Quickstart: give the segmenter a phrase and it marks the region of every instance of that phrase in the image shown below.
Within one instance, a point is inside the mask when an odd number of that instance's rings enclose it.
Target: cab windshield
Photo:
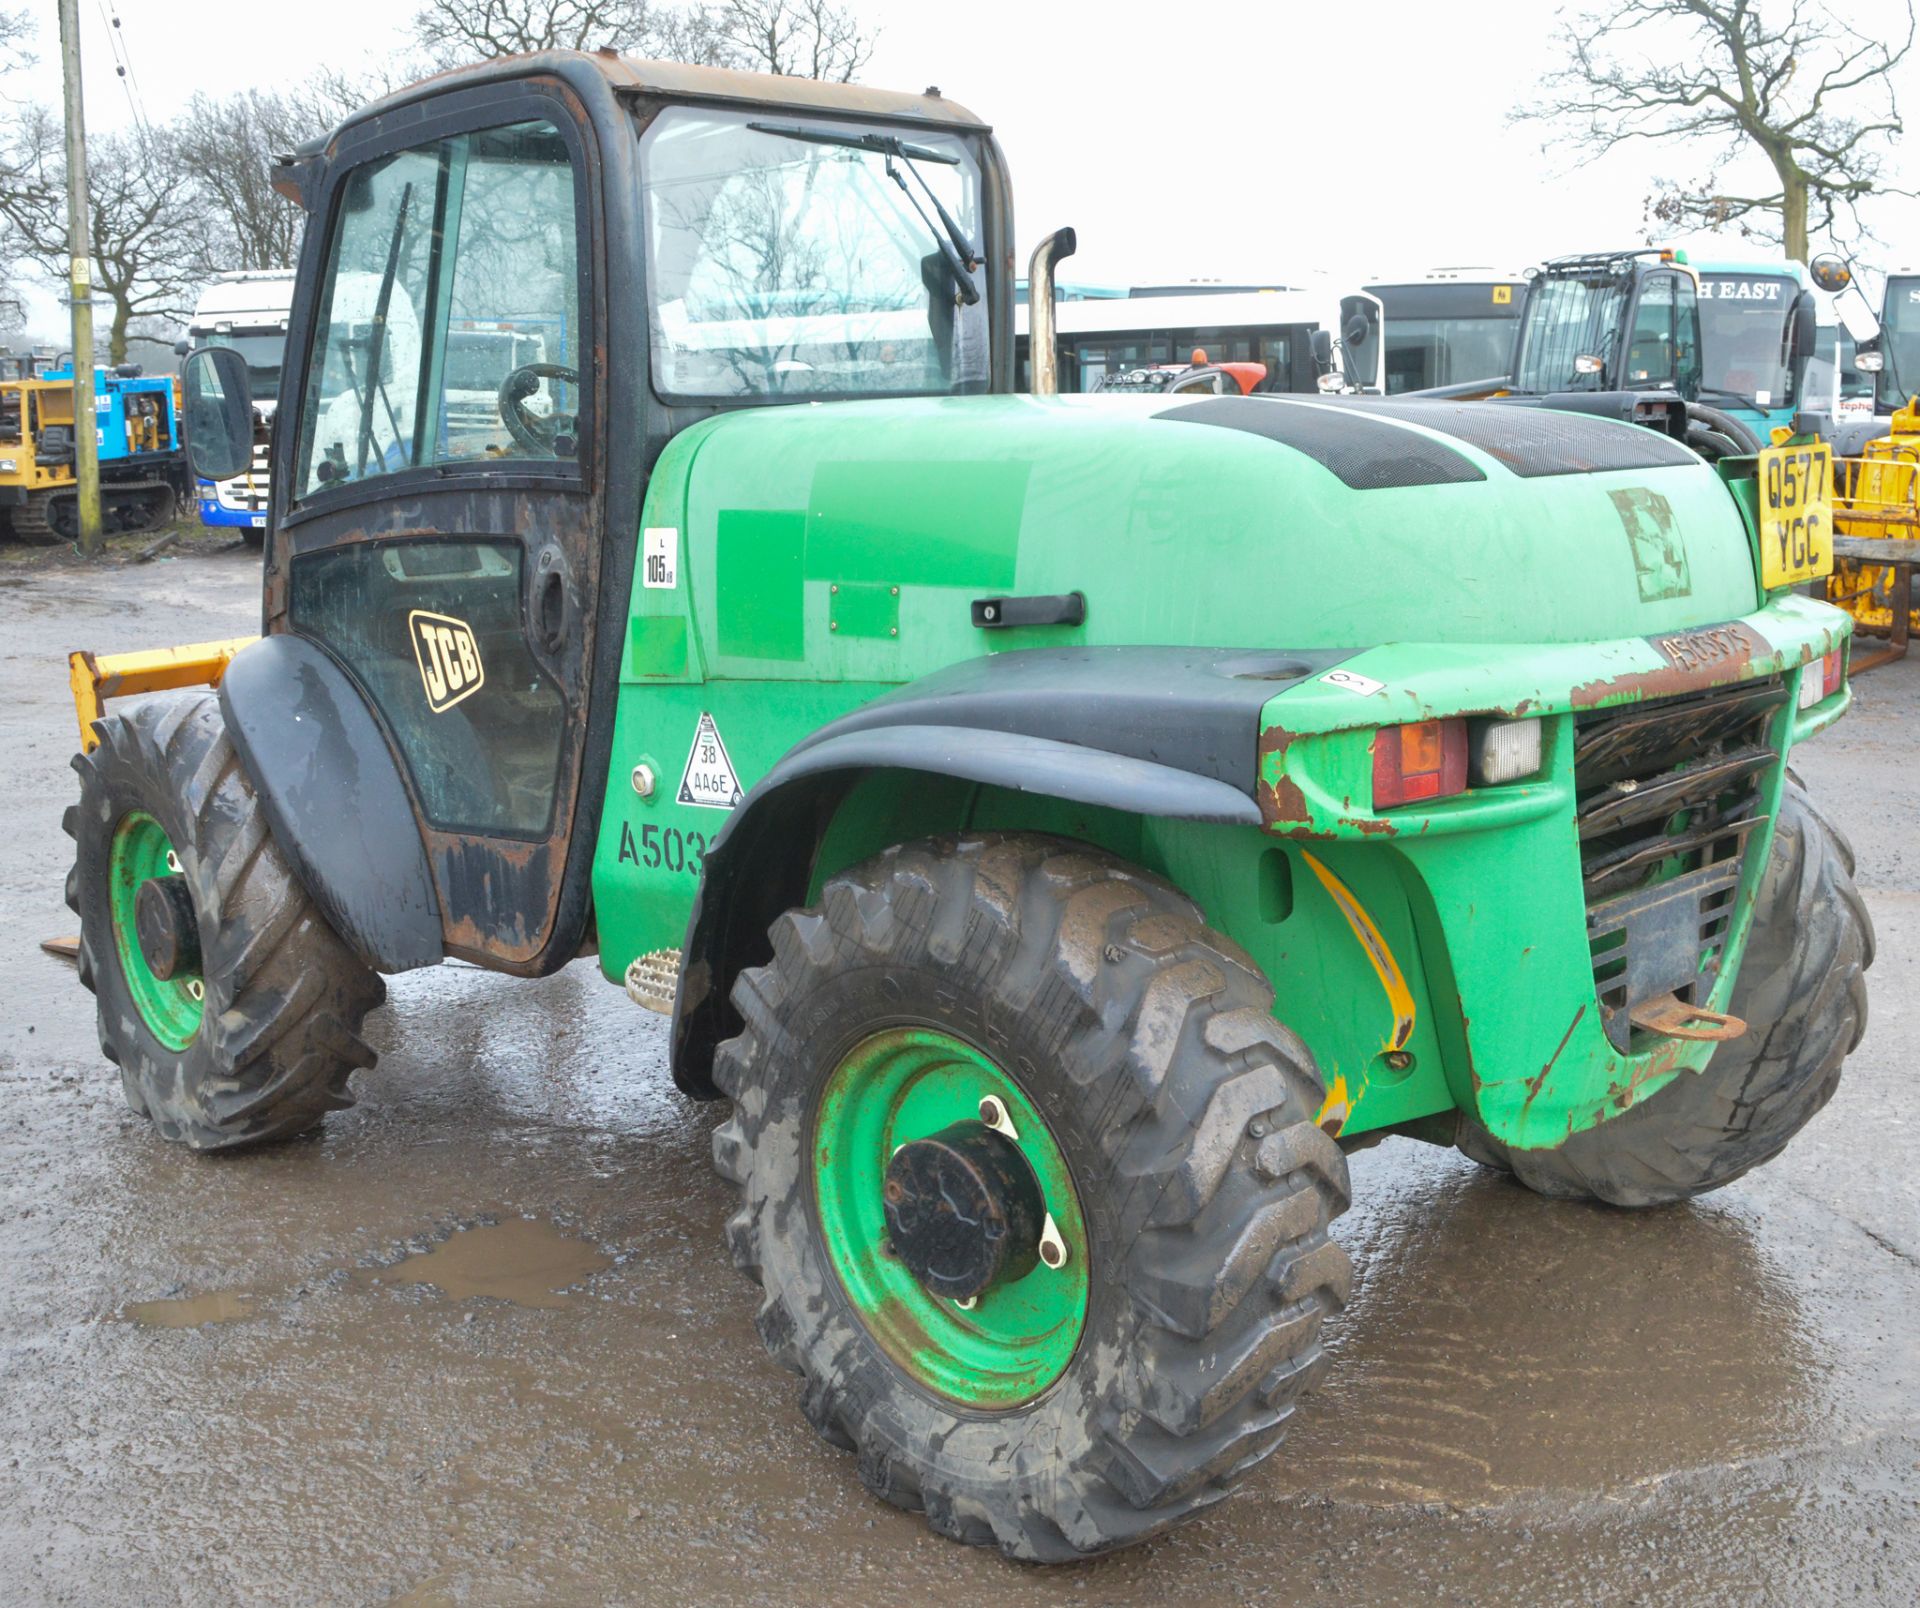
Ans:
[[[1799,288],[1791,278],[1730,274],[1703,274],[1699,298],[1704,387],[1749,400],[1761,409],[1788,406],[1794,402],[1791,377],[1785,363],[1787,325]]]
[[[1546,278],[1535,283],[1526,304],[1515,354],[1514,390],[1529,395],[1574,390],[1599,390],[1605,379],[1604,369],[1616,347],[1629,301],[1631,281],[1627,276],[1604,274]],[[1601,372],[1583,373],[1574,366],[1580,356],[1598,357],[1603,363]]]
[[[914,130],[911,159],[848,143],[816,143],[807,132],[857,141],[876,132],[865,124],[781,116],[777,125],[742,114],[674,106],[654,120],[642,143],[654,386],[662,395],[687,398],[932,394],[986,390],[989,379],[988,299],[957,279],[939,209],[974,243],[981,239],[980,173],[971,144],[947,133]],[[983,266],[973,276],[984,290]]]
[[[286,337],[284,331],[240,332],[228,331],[204,332],[194,331],[195,342],[214,347],[226,347],[239,351],[248,369],[251,397],[258,402],[273,402],[279,389]]]
[[[1891,277],[1887,280],[1882,314],[1884,363],[1877,382],[1876,394],[1879,411],[1890,412],[1903,406],[1920,386],[1920,278]]]

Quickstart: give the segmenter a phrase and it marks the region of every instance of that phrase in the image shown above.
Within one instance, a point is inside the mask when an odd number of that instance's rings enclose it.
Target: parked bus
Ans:
[[[1388,395],[1480,380],[1509,373],[1518,318],[1525,297],[1526,275],[1481,267],[1437,268],[1416,276],[1383,280],[1364,287],[1382,303],[1385,324],[1384,389]]]
[[[1055,311],[1060,391],[1089,393],[1106,377],[1137,369],[1189,364],[1198,350],[1210,364],[1259,363],[1267,370],[1258,391],[1305,394],[1328,389],[1379,392],[1380,303],[1371,294],[1294,291],[1163,293],[1157,286],[1145,295],[1060,300]],[[1027,308],[1016,308],[1018,355],[1023,377],[1028,365]]]
[[[1833,366],[1819,363],[1817,334],[1811,338],[1815,363],[1810,377],[1806,361],[1797,359],[1797,324],[1818,321],[1807,270],[1799,262],[1785,259],[1734,261],[1696,258],[1692,263],[1698,276],[1702,353],[1701,400],[1755,426],[1763,436],[1773,427],[1788,424],[1802,407],[1831,412],[1835,391]]]
[[[277,403],[294,277],[290,271],[238,271],[220,274],[202,293],[178,350],[202,346],[225,346],[239,351],[247,363],[252,395],[261,417],[271,419]],[[198,481],[197,498],[201,524],[211,527],[240,527],[254,544],[263,541],[269,503],[269,452],[265,441],[256,446],[253,463],[246,474],[216,483]]]

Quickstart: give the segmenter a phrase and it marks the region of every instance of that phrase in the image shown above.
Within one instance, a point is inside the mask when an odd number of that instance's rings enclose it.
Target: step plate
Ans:
[[[634,1003],[661,1014],[672,1015],[681,966],[681,950],[671,949],[650,952],[632,961],[625,974],[625,990]]]

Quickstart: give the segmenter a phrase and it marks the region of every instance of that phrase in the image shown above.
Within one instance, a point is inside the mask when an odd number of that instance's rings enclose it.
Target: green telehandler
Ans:
[[[1818,568],[1819,485],[1791,456],[1706,463],[1675,439],[1605,419],[1462,403],[1240,396],[1055,396],[1048,364],[1016,395],[1010,180],[988,126],[948,99],[582,54],[542,54],[449,73],[372,105],[275,172],[308,215],[274,441],[261,640],[210,646],[205,687],[103,711],[114,661],[75,656],[84,721],[71,893],[104,1050],[160,1136],[209,1151],[297,1134],[347,1102],[386,975],[457,959],[529,977],[589,956],[639,1004],[670,1013],[672,1077],[689,1097],[732,1102],[713,1155],[739,1196],[725,1236],[808,1418],[877,1492],[949,1536],[1031,1560],[1072,1560],[1139,1540],[1223,1497],[1279,1445],[1350,1281],[1331,1223],[1348,1203],[1347,1149],[1395,1133],[1445,1143],[1543,1193],[1647,1207],[1715,1188],[1777,1153],[1825,1101],[1863,1028],[1870,933],[1845,846],[1785,768],[1793,746],[1844,712],[1848,619],[1794,589]],[[216,348],[185,359],[188,441],[199,475],[220,480],[252,451],[245,365]],[[1061,231],[1033,254],[1035,350],[1046,354]],[[449,332],[495,325],[534,334],[487,347],[450,362]]]

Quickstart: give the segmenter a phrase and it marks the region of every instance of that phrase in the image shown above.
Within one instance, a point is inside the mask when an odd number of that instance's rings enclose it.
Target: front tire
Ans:
[[[1872,962],[1875,933],[1853,878],[1853,850],[1791,773],[1783,785],[1780,809],[1729,1011],[1749,1024],[1746,1034],[1719,1047],[1703,1071],[1682,1073],[1652,1096],[1551,1150],[1516,1150],[1501,1143],[1463,1112],[1458,1142],[1465,1154],[1547,1196],[1641,1207],[1675,1202],[1721,1187],[1776,1156],[1833,1095],[1845,1060],[1864,1034],[1868,1012],[1864,972]]]
[[[757,1325],[772,1354],[803,1377],[802,1409],[826,1440],[856,1452],[864,1483],[944,1535],[1035,1561],[1073,1560],[1140,1540],[1216,1500],[1278,1446],[1297,1397],[1322,1370],[1321,1322],[1345,1302],[1350,1267],[1327,1227],[1349,1201],[1345,1158],[1313,1122],[1324,1091],[1306,1047],[1272,1018],[1272,990],[1245,954],[1205,926],[1196,907],[1170,886],[1091,849],[1041,837],[987,835],[894,848],[828,881],[818,905],[775,922],[771,963],[743,974],[733,991],[746,1028],[718,1051],[714,1077],[735,1107],[713,1138],[717,1168],[743,1191],[727,1233],[736,1264],[764,1290]],[[918,1132],[910,1114],[957,1092],[961,1112],[991,1093],[1020,1125],[1068,1254],[1062,1270],[1040,1266],[963,1307],[902,1276],[894,1242],[858,1243],[847,1178],[879,1174]],[[906,1080],[850,1086],[848,1068],[900,1064],[894,1040],[948,1046]],[[1008,1328],[991,1303],[1023,1296],[1039,1316]],[[1069,1273],[1081,1279],[1076,1307],[1052,1294]]]
[[[144,702],[98,721],[99,747],[74,759],[82,794],[62,822],[77,846],[66,899],[80,918],[79,977],[96,994],[101,1049],[121,1070],[127,1102],[165,1137],[198,1150],[233,1148],[298,1134],[352,1101],[347,1086],[352,1071],[373,1065],[374,1054],[358,1035],[365,1015],[385,998],[384,982],[349,950],[323,919],[280,854],[229,740],[214,693],[201,692]],[[157,962],[135,919],[143,883],[174,883],[184,947],[178,958]]]

